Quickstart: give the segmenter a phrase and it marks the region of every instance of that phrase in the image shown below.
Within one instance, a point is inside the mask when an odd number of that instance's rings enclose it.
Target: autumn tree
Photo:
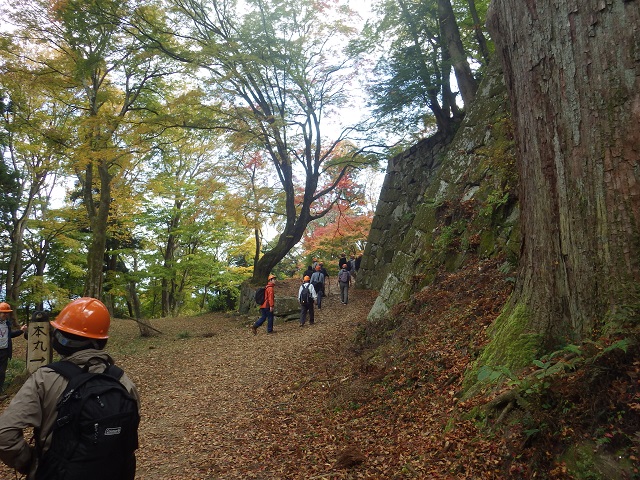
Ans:
[[[171,0],[169,21],[178,17],[179,24],[168,27],[149,28],[147,33],[152,44],[174,58],[198,67],[199,79],[204,78],[211,100],[218,108],[218,114],[227,118],[222,122],[230,129],[244,132],[252,143],[259,145],[271,163],[271,176],[279,181],[279,193],[283,198],[283,225],[272,247],[255,260],[253,278],[256,283],[264,281],[271,270],[300,240],[308,224],[331,210],[329,205],[318,208],[319,202],[333,191],[348,172],[361,166],[363,162],[356,149],[339,156],[335,154],[337,147],[349,136],[358,134],[358,125],[347,123],[341,127],[335,109],[348,105],[349,98],[348,87],[355,68],[354,58],[346,56],[337,46],[341,39],[354,33],[338,18],[349,13],[343,8],[337,12],[326,3],[309,0],[252,0],[245,2],[247,14],[236,10],[235,3],[192,0]],[[328,134],[327,123],[332,116],[337,120],[337,133]],[[180,33],[170,42],[159,37],[168,30]],[[302,186],[301,195],[297,188],[297,184]]]
[[[148,162],[149,171],[153,172],[141,187],[146,194],[138,224],[140,232],[146,232],[142,246],[144,250],[142,260],[147,265],[146,274],[154,286],[152,295],[159,300],[151,307],[159,306],[161,316],[175,315],[185,311],[198,311],[193,301],[205,290],[220,289],[220,272],[232,270],[227,252],[232,251],[234,245],[242,244],[248,233],[237,220],[239,213],[232,201],[232,208],[226,208],[225,199],[228,193],[226,177],[222,168],[217,165],[216,150],[216,137],[204,131],[174,129],[164,132],[162,139],[153,150]],[[204,302],[199,302],[199,306],[204,306]]]
[[[104,257],[114,182],[130,167],[134,146],[130,144],[133,135],[143,123],[143,117],[155,111],[163,91],[163,77],[172,71],[152,53],[144,50],[134,31],[126,21],[137,16],[137,2],[106,0],[77,0],[63,1],[29,0],[25,2],[9,1],[11,9],[6,15],[17,29],[10,34],[16,45],[30,44],[30,51],[13,51],[14,55],[25,59],[25,72],[38,77],[50,87],[48,95],[65,102],[74,112],[74,125],[69,127],[70,134],[65,145],[65,153],[82,189],[83,203],[89,222],[91,238],[87,256],[87,272],[84,295],[100,298],[102,291]],[[125,143],[125,134],[130,136]]]
[[[482,358],[521,364],[530,361],[537,348],[547,348],[637,328],[640,278],[640,257],[638,247],[640,216],[640,129],[640,86],[637,27],[640,23],[640,9],[637,1],[603,2],[592,0],[573,2],[494,0],[488,24],[503,64],[515,122],[521,187],[520,198],[523,238],[521,269],[510,308],[497,321],[494,340]],[[518,358],[506,358],[509,351],[519,351]]]
[[[25,75],[16,68],[11,59],[3,56],[5,60],[0,85],[5,94],[2,104],[2,123],[1,128],[3,141],[2,164],[5,171],[4,180],[6,187],[3,191],[7,201],[2,203],[6,207],[4,228],[9,232],[6,241],[5,279],[6,297],[9,302],[17,306],[22,283],[29,265],[25,263],[25,232],[34,210],[39,205],[41,210],[46,210],[61,160],[61,149],[59,141],[62,126],[68,122],[70,113],[64,104],[49,100],[43,93],[43,84],[41,79]]]
[[[336,192],[338,196],[338,201],[332,204],[331,211],[322,218],[311,223],[303,238],[302,250],[304,255],[310,259],[314,257],[322,259],[329,259],[338,258],[341,252],[347,252],[354,255],[363,249],[370,229],[374,212],[371,208],[368,211],[364,186],[356,182],[352,175],[348,175],[341,180]]]

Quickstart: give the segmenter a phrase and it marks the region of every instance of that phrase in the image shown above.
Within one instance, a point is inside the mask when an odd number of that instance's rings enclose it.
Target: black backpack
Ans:
[[[303,284],[302,290],[299,297],[299,301],[301,305],[309,306],[314,303],[313,302],[313,298],[311,294],[310,293],[309,288],[310,284],[306,284],[306,286]]]
[[[265,299],[265,292],[266,288],[264,287],[259,287],[255,292],[254,297],[256,304],[260,306],[264,303]]]
[[[69,383],[57,403],[57,418],[51,432],[52,437],[51,446],[40,460],[36,473],[36,480],[133,480],[135,475],[135,451],[138,447],[138,427],[140,419],[136,400],[119,381],[123,374],[122,368],[110,364],[103,373],[92,373],[69,361],[59,361],[46,366],[68,379]]]

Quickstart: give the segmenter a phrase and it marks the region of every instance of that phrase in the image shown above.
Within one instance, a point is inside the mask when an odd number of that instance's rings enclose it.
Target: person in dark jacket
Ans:
[[[361,263],[363,254],[361,253],[359,253],[355,260],[355,268],[356,272],[358,272],[360,268]]]
[[[6,372],[9,360],[12,356],[12,339],[23,334],[27,327],[23,325],[20,330],[12,330],[12,321],[11,314],[13,311],[8,303],[2,302],[0,305],[0,394],[2,393],[6,376]]]
[[[314,288],[316,295],[316,304],[320,310],[321,308],[322,302],[325,292],[325,287],[324,289],[325,281],[325,275],[321,272],[322,268],[320,264],[315,266],[315,271],[310,277],[310,281]]]
[[[348,293],[349,287],[351,283],[351,277],[350,273],[348,269],[348,264],[344,263],[338,275],[338,285],[340,289],[341,302],[345,305],[348,303]]]
[[[342,269],[344,267],[342,266],[348,263],[347,261],[346,254],[346,253],[343,252],[338,262],[338,270]]]
[[[303,273],[303,277],[306,276],[312,277],[310,276],[314,273],[314,269],[310,264],[307,268],[307,270]]]

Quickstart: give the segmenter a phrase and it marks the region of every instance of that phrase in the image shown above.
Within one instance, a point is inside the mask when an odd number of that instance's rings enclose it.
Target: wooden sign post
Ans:
[[[46,365],[52,361],[52,357],[51,338],[50,334],[51,328],[49,321],[48,313],[43,311],[35,311],[28,323],[27,354],[27,367],[29,373],[33,373],[41,366]]]

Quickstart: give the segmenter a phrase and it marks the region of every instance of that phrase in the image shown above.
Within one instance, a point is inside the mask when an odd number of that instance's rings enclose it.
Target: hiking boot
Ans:
[[[257,327],[254,325],[252,325],[251,328],[254,335],[258,334],[257,333]]]

